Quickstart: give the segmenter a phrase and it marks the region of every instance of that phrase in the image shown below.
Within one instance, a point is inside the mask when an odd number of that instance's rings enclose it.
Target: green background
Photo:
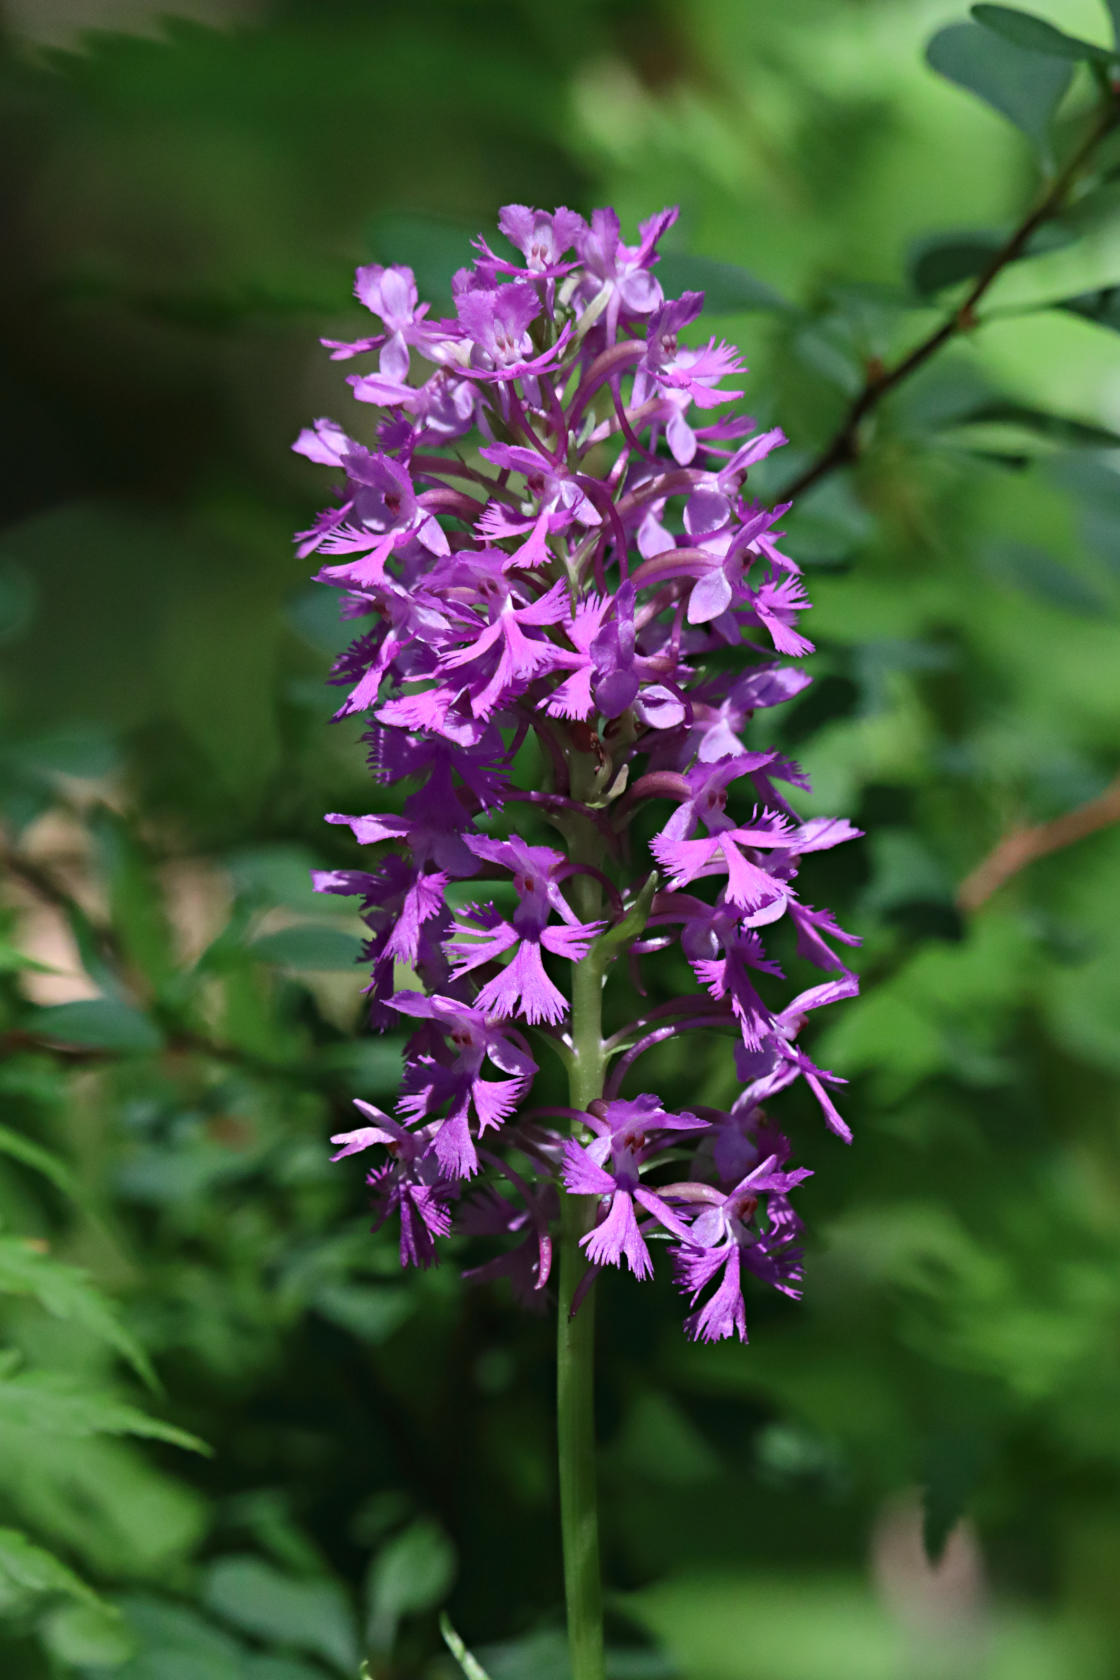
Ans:
[[[0,270],[6,433],[0,572],[0,814],[13,861],[0,931],[0,1518],[0,1669],[13,1680],[114,1674],[121,1680],[297,1680],[450,1676],[434,1620],[442,1604],[497,1680],[562,1680],[548,1321],[522,1318],[501,1292],[462,1287],[456,1262],[402,1281],[391,1233],[370,1237],[360,1165],[326,1163],[352,1095],[391,1101],[400,1046],[361,1037],[354,921],[308,891],[309,867],[353,862],[349,838],[320,815],[374,804],[353,725],[330,726],[324,676],[340,635],[288,540],[323,501],[324,476],[288,448],[313,415],[347,418],[345,377],[316,341],[364,330],[348,294],[355,263],[407,261],[437,300],[503,202],[616,204],[625,224],[679,202],[669,251],[707,259],[714,327],[744,348],[750,411],[794,440],[774,463],[773,488],[821,449],[873,358],[894,358],[935,324],[946,234],[1008,232],[1039,190],[1039,159],[1026,136],[924,62],[926,40],[961,12],[934,0],[566,0],[201,0],[161,23],[143,0],[8,0],[0,95],[6,250]],[[813,598],[814,686],[777,727],[815,779],[810,810],[850,813],[868,840],[812,862],[812,894],[863,935],[864,997],[813,1030],[809,1050],[852,1080],[842,1105],[857,1141],[846,1150],[793,1093],[782,1111],[810,1180],[806,1301],[754,1298],[750,1347],[687,1345],[673,1289],[608,1277],[602,1293],[601,1465],[616,1680],[1103,1680],[1120,1673],[1120,830],[1108,827],[1025,869],[977,909],[961,912],[957,888],[1003,835],[1078,808],[1116,776],[1120,696],[1120,337],[1101,291],[1095,321],[1061,300],[1120,283],[1115,139],[1063,227],[990,296],[990,314],[884,405],[855,468],[833,476],[786,521]],[[655,1072],[670,1098],[732,1096],[725,1045],[668,1049]],[[1037,0],[1054,24],[1104,42],[1109,20],[1098,0]],[[1053,128],[1059,154],[1081,134],[1094,89],[1080,66]],[[922,1553],[922,1504],[934,1548],[967,1506],[936,1570]]]

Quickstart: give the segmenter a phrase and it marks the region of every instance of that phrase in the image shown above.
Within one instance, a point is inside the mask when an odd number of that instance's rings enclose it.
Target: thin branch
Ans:
[[[1034,233],[1061,209],[1067,194],[1090,155],[1120,120],[1120,97],[1111,93],[1099,118],[1041,196],[1040,200],[985,266],[962,303],[891,369],[875,362],[868,370],[863,388],[853,400],[837,432],[821,454],[775,496],[776,501],[787,501],[797,496],[839,468],[854,461],[860,452],[860,430],[863,422],[887,396],[936,354],[949,340],[977,326],[976,308],[1004,268],[1021,256]]]
[[[1037,859],[1067,847],[1095,832],[1120,821],[1120,779],[1119,775],[1102,794],[1060,817],[1051,821],[1014,830],[1001,840],[961,884],[956,895],[957,906],[965,913],[976,911],[1012,877]]]

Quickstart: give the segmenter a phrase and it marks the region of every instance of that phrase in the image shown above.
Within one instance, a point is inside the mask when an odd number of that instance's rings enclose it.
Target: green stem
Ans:
[[[594,1428],[594,1295],[589,1293],[573,1318],[571,1302],[587,1264],[578,1243],[595,1220],[595,1198],[562,1195],[558,1256],[557,1433],[561,1524],[568,1631],[572,1680],[605,1680]],[[572,1044],[569,1085],[571,1107],[583,1110],[602,1093],[607,1059],[602,1034],[603,963],[593,954],[573,965]],[[575,884],[579,915],[589,920],[598,915],[602,895],[598,883],[586,875]]]
[[[562,1213],[559,1252],[559,1309],[557,1351],[557,1428],[561,1522],[568,1632],[572,1680],[604,1680],[604,1662],[595,1452],[594,1405],[594,1294],[585,1299],[577,1315],[571,1317],[571,1300],[586,1263],[577,1242],[589,1224],[583,1205],[588,1198],[565,1197]]]

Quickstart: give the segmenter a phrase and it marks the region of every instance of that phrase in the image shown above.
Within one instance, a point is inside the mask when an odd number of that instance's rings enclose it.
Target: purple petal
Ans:
[[[648,1249],[638,1227],[631,1195],[623,1190],[616,1190],[605,1219],[581,1240],[581,1246],[585,1247],[589,1261],[597,1265],[609,1264],[620,1265],[623,1258],[635,1276],[645,1279],[652,1275],[653,1267]]]

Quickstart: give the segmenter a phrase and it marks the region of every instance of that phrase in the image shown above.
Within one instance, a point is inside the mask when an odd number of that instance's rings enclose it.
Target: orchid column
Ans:
[[[407,786],[402,814],[333,815],[370,854],[367,867],[319,873],[318,890],[358,896],[369,931],[371,1025],[411,1028],[396,1117],[359,1101],[364,1124],[336,1138],[340,1156],[370,1148],[377,1217],[398,1216],[402,1264],[430,1265],[453,1227],[501,1244],[474,1277],[505,1276],[525,1302],[539,1301],[558,1271],[558,1437],[566,1587],[574,1680],[601,1680],[603,1666],[592,1417],[593,1283],[604,1265],[652,1275],[651,1239],[666,1239],[693,1338],[747,1337],[744,1290],[751,1278],[797,1297],[802,1274],[791,1192],[807,1173],[762,1105],[798,1078],[807,1082],[833,1132],[851,1137],[828,1092],[839,1077],[815,1066],[798,1042],[809,1013],[858,989],[835,945],[857,942],[798,893],[801,859],[857,833],[842,819],[799,820],[786,791],[808,786],[797,764],[745,737],[754,714],[798,694],[810,678],[781,660],[812,651],[795,622],[808,604],[796,564],[779,547],[779,517],[746,493],[750,467],[785,440],[744,418],[710,415],[743,394],[724,385],[744,370],[731,346],[680,341],[702,310],[701,293],[666,301],[655,275],[658,241],[677,214],[666,210],[642,225],[637,246],[622,245],[616,214],[505,208],[498,219],[508,255],[478,239],[476,262],[453,277],[454,319],[432,321],[407,268],[360,268],[355,293],[381,325],[369,338],[328,345],[336,359],[369,358],[349,383],[370,414],[360,443],[327,419],[301,435],[296,450],[336,470],[338,498],[299,540],[323,560],[317,578],[338,587],[357,636],[331,677],[346,693],[336,716],[364,715],[373,780]],[[642,1087],[642,1058],[667,1039],[700,1030],[732,1041],[741,1092],[729,1111],[674,1112]],[[789,926],[798,957],[834,976],[783,1001],[784,975],[763,940]],[[647,1008],[642,976],[677,944],[697,989]],[[568,1105],[527,1107],[543,1045],[567,1065]],[[414,354],[434,370],[413,378]]]

